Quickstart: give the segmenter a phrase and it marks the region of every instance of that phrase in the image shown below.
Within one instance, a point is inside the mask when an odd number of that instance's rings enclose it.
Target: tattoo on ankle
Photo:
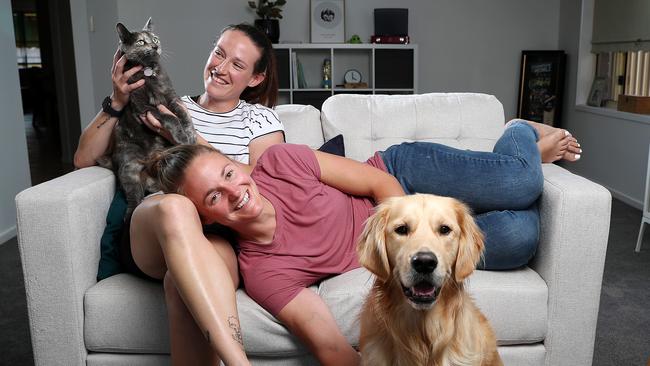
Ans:
[[[238,319],[234,316],[230,316],[229,318],[228,316],[228,322],[229,326],[233,331],[232,338],[237,342],[243,347],[244,346],[243,341],[243,339]]]
[[[206,330],[206,338],[208,343],[210,343],[210,334],[209,330]]]

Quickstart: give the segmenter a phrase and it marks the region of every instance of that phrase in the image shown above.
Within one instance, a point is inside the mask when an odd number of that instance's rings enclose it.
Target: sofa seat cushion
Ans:
[[[126,273],[122,273],[101,281],[86,291],[84,298],[84,338],[87,350],[94,352],[139,353],[169,353],[169,334],[164,294],[161,283],[141,279]]]
[[[473,93],[430,93],[417,95],[336,95],[327,99],[322,106],[321,118],[324,137],[329,139],[341,133],[345,137],[346,156],[359,161],[364,161],[377,151],[402,142],[421,141],[441,143],[452,147],[482,151],[490,151],[502,133],[504,126],[504,113],[502,104],[492,95]]]
[[[168,325],[162,285],[126,274],[120,274],[97,283],[86,292],[84,300],[85,321],[84,334],[87,350],[94,352],[136,353],[169,353]],[[525,344],[539,342],[545,338],[547,315],[547,287],[543,280],[528,267],[512,271],[477,271],[468,279],[468,290],[493,326],[500,344]],[[247,352],[250,356],[275,357],[304,354],[308,351],[273,317],[253,301],[241,289],[237,291],[238,308],[243,336]],[[358,345],[359,330],[358,313],[365,297],[372,285],[372,276],[364,269],[357,269],[336,277],[331,278],[310,289],[319,293],[331,310],[344,335],[352,345]]]
[[[466,288],[478,306],[491,323],[499,345],[509,345],[530,344],[543,341],[546,337],[548,306],[548,288],[545,281],[534,271],[526,266],[520,269],[505,271],[476,271],[467,281]]]

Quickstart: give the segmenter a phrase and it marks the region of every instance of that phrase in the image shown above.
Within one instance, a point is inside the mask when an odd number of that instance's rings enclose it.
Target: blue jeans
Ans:
[[[407,194],[428,193],[456,198],[464,202],[473,210],[476,222],[485,234],[485,246],[484,259],[478,266],[483,269],[511,269],[526,265],[535,254],[539,237],[539,214],[536,202],[542,191],[543,181],[540,153],[536,144],[538,137],[533,127],[523,121],[516,121],[507,127],[491,152],[480,152],[458,149],[439,144],[423,142],[406,143],[392,146],[381,154],[389,173],[396,177]]]

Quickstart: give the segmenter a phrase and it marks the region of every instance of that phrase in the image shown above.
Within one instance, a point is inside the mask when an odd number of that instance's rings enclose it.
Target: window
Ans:
[[[17,60],[19,69],[33,67],[41,67],[41,60],[38,31],[38,21],[37,14],[32,12],[13,12],[15,40],[16,40]]]

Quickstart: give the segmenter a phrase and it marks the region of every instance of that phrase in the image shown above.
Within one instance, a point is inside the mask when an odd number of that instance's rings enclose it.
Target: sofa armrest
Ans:
[[[24,275],[35,365],[85,365],[87,352],[84,345],[83,330],[83,300],[85,291],[95,283],[100,252],[100,240],[105,224],[106,214],[115,190],[115,178],[111,171],[96,166],[73,172],[23,191],[16,196],[18,241]]]
[[[539,208],[541,220],[539,248],[531,266],[546,281],[548,288],[548,328],[545,343],[547,354],[546,365],[591,365],[593,354],[603,272],[609,231],[611,207],[611,193],[603,187],[556,165],[544,164],[543,168],[545,180]]]

